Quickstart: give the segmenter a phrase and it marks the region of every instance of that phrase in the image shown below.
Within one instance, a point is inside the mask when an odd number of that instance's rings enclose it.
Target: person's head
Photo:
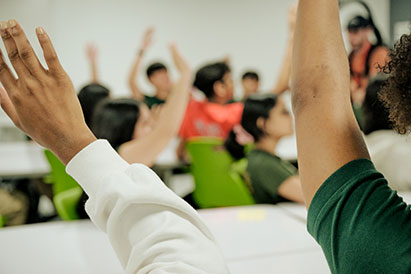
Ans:
[[[392,125],[389,121],[388,115],[388,110],[384,107],[383,103],[379,99],[380,92],[385,80],[381,78],[375,78],[369,82],[366,91],[366,96],[362,106],[364,118],[363,127],[364,134],[369,134],[375,131],[380,130],[392,129]]]
[[[369,36],[373,29],[371,24],[369,20],[361,16],[357,16],[350,20],[347,26],[348,36],[349,42],[353,50],[356,50],[361,49],[364,44],[368,41],[369,41]]]
[[[249,97],[244,104],[244,110],[242,115],[241,124],[244,130],[248,132],[254,139],[255,143],[259,143],[265,139],[279,140],[283,137],[291,135],[293,132],[292,117],[282,98],[270,93],[269,95],[254,95]],[[244,150],[242,146],[238,144],[232,131],[225,144],[226,147],[233,157],[238,158],[242,154],[244,154]],[[240,148],[242,152],[238,152]]]
[[[389,117],[393,124],[395,130],[401,134],[411,133],[411,34],[403,35],[401,38],[396,44],[390,54],[390,61],[384,69],[385,72],[390,74],[386,82],[383,86],[380,97],[385,104],[385,105],[389,110]]]
[[[105,87],[96,83],[87,85],[81,89],[78,95],[78,98],[82,108],[86,123],[91,128],[91,123],[94,112],[97,105],[103,100],[110,96],[110,91]]]
[[[103,102],[97,107],[92,124],[93,131],[97,138],[107,139],[114,148],[117,148],[124,143],[140,137],[151,131],[152,127],[152,122],[151,115],[146,105],[133,99],[125,98],[121,99],[109,99]]]
[[[244,73],[242,77],[242,84],[245,98],[249,96],[250,95],[257,93],[259,89],[259,77],[257,73],[252,71],[247,71],[249,72]]]
[[[168,71],[165,65],[161,63],[156,62],[148,66],[148,67],[146,71],[147,77],[150,83],[154,86],[157,91],[169,91],[171,87],[171,81],[169,77]]]
[[[194,86],[204,93],[209,101],[215,102],[223,104],[227,102],[233,98],[234,90],[233,80],[231,76],[230,69],[227,64],[222,62],[210,64],[199,69],[195,75]]]

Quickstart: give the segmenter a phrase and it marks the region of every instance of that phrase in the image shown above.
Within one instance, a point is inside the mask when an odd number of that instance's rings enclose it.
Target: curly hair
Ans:
[[[393,122],[394,128],[398,133],[403,134],[411,133],[411,34],[407,35],[403,35],[395,45],[390,54],[390,60],[383,68],[383,72],[390,74],[386,82],[383,86],[380,96],[380,100],[384,103],[385,107],[389,109],[389,119]]]

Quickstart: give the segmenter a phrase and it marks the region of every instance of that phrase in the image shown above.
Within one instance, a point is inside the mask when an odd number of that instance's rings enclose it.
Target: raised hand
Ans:
[[[97,57],[98,53],[98,51],[96,45],[91,43],[86,45],[86,54],[88,58],[91,62],[96,62]]]
[[[18,77],[17,80],[13,75],[11,70],[5,62],[3,55],[0,50],[0,81],[5,89],[0,89],[0,100],[1,106],[17,127],[21,129],[35,141],[53,151],[65,164],[83,148],[96,139],[86,125],[76,93],[70,78],[63,69],[48,35],[43,28],[37,28],[36,33],[44,54],[48,69],[42,66],[32,48],[21,26],[14,19],[9,21],[0,23],[0,33],[12,65]]]
[[[149,27],[145,32],[143,38],[140,50],[143,51],[147,50],[150,45],[151,45],[152,41],[152,37],[154,32],[154,28],[153,27]]]
[[[191,70],[190,67],[186,61],[182,56],[179,51],[177,47],[174,43],[170,43],[169,48],[173,61],[178,71],[182,74],[191,74]]]

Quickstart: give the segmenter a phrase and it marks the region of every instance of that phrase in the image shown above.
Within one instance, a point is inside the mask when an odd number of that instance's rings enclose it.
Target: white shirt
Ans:
[[[222,254],[213,237],[195,210],[165,186],[156,174],[146,166],[139,164],[128,165],[105,140],[97,140],[89,145],[77,154],[67,165],[67,171],[83,188],[90,198],[86,204],[86,210],[94,224],[107,233],[110,241],[126,273],[228,273]]]
[[[411,141],[410,137],[397,134],[392,130],[379,130],[365,136],[366,143],[370,153],[371,158],[377,170],[385,176],[391,188],[398,191],[411,191]]]

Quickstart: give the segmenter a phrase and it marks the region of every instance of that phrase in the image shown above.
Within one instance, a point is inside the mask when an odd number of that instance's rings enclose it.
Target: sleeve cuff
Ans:
[[[104,178],[113,172],[121,172],[125,170],[129,167],[129,164],[119,156],[117,152],[111,147],[107,140],[96,140],[84,148],[70,160],[66,167],[66,172],[72,176],[83,188],[87,194],[94,193],[97,191],[98,185]]]

